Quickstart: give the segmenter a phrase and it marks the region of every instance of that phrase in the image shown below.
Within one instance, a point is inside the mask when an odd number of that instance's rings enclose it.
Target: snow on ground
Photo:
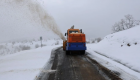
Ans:
[[[3,56],[4,55],[16,53],[21,51],[33,49],[41,47],[41,41],[39,40],[33,40],[31,41],[24,41],[18,42],[16,41],[4,43],[0,43],[0,56]],[[63,41],[59,39],[48,39],[46,40],[42,40],[42,46],[49,46],[58,45],[62,44]]]
[[[137,27],[134,27],[130,29],[111,34],[107,36],[100,42],[96,44],[89,44],[87,45],[89,53],[90,51],[92,55],[100,57],[102,59],[104,59],[110,62],[116,66],[119,67],[128,73],[135,76],[136,78],[137,76],[140,80],[140,63],[139,65],[140,59],[140,49],[139,51],[140,45],[140,35],[139,37],[140,32],[139,29],[140,31],[140,26],[135,26]]]
[[[48,46],[41,48],[40,48],[29,50],[24,51],[13,54],[8,55],[4,56],[0,56],[0,80],[31,80],[35,79],[35,78],[39,73],[43,67],[49,59],[51,54],[52,49],[58,47],[63,46],[61,45],[57,45],[53,46]]]

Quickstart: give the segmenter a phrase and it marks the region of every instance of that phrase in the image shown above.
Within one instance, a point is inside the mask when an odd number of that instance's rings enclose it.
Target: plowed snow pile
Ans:
[[[129,69],[123,69],[126,71],[131,74],[136,76],[140,78],[138,75],[133,73],[132,71],[136,72],[136,73],[140,74],[140,62],[139,64],[140,60],[140,26],[135,26],[137,27],[134,27],[130,29],[126,30],[111,34],[105,37],[104,38],[102,41],[96,44],[90,44],[88,45],[88,49],[97,52],[92,55],[97,54],[96,53],[108,58],[128,68]],[[127,70],[130,69],[131,71]],[[116,66],[118,66],[117,64]]]

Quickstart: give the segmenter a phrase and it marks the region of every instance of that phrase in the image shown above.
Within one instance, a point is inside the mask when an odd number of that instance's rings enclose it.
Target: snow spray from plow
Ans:
[[[40,22],[41,24],[44,28],[48,28],[51,29],[53,33],[57,34],[64,42],[65,40],[65,38],[59,29],[53,17],[48,14],[39,3],[36,2],[38,1],[32,0],[1,0],[7,3],[8,4],[12,4],[26,6],[30,11],[32,15],[33,18],[34,16],[34,20],[39,20],[36,22]]]

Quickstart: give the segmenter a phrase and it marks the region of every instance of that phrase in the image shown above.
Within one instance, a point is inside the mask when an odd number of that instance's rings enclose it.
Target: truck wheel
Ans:
[[[81,51],[81,54],[84,55],[85,53],[85,51]]]
[[[70,53],[70,51],[66,51],[66,55],[69,55]]]

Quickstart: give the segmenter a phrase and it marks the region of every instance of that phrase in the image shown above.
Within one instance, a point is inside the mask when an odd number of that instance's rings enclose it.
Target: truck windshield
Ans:
[[[78,33],[78,31],[69,31],[69,34],[74,33]]]

